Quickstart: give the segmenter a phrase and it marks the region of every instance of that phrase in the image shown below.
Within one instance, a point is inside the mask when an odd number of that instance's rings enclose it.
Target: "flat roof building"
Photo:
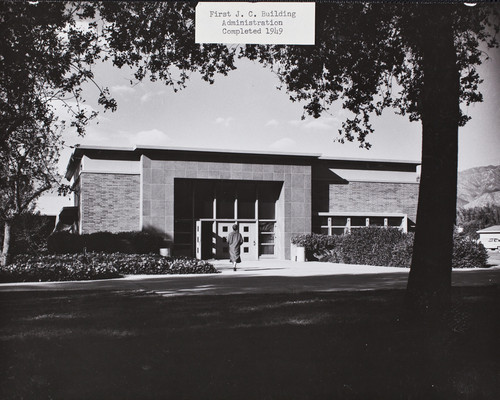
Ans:
[[[242,259],[253,260],[261,258],[290,259],[290,240],[293,235],[313,232],[331,234],[345,233],[362,226],[395,226],[405,231],[411,230],[415,223],[418,197],[418,161],[371,160],[327,158],[317,154],[250,152],[165,147],[137,146],[130,148],[80,146],[75,148],[67,167],[66,178],[71,181],[75,190],[74,202],[76,212],[75,231],[81,234],[102,231],[116,232],[149,230],[162,234],[171,242],[173,255],[187,255],[205,259],[228,257],[225,239],[234,223],[238,224],[245,241],[242,247]]]

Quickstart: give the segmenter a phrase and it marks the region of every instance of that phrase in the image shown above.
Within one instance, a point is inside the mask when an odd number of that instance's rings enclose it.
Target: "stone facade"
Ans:
[[[290,246],[286,245],[294,234],[310,233],[311,229],[311,165],[293,165],[248,163],[189,161],[155,160],[143,155],[141,160],[142,179],[142,228],[162,231],[170,237],[174,237],[174,178],[182,178],[224,180],[274,181],[283,183],[283,189],[278,203],[277,218],[281,234],[281,243],[277,243],[281,251],[281,258],[290,258]]]
[[[80,232],[84,234],[102,231],[116,232],[127,231],[137,231],[141,229],[139,223],[140,201],[140,175],[109,173],[95,173],[83,172],[80,177],[79,207],[80,209]]]

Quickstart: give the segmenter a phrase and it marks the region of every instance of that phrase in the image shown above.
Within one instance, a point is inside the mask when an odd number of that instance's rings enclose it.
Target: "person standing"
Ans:
[[[229,250],[230,260],[233,264],[233,270],[236,271],[237,269],[237,263],[241,263],[240,252],[241,245],[243,244],[243,236],[239,233],[237,224],[234,224],[232,228],[234,230],[227,236],[227,241],[229,245]]]

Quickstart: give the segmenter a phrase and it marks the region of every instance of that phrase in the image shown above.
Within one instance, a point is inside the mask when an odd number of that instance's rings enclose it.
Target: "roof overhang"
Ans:
[[[414,161],[392,160],[377,160],[323,157],[320,153],[297,153],[271,152],[252,150],[210,149],[206,149],[183,147],[171,147],[140,145],[129,147],[108,147],[88,145],[76,145],[66,168],[65,178],[69,180],[73,177],[84,156],[97,159],[140,161],[142,155],[155,159],[170,160],[252,163],[272,163],[306,165],[314,166],[313,172],[319,168],[319,172],[314,172],[320,180],[344,180],[332,172],[324,169],[335,168],[362,169],[404,171],[415,171],[420,162]]]
[[[482,229],[477,231],[476,232],[480,234],[483,233],[489,234],[500,233],[500,225],[495,225],[487,228]]]

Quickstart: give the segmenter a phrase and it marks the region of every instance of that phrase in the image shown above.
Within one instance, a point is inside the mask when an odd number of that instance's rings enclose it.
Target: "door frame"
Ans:
[[[259,259],[258,234],[258,229],[257,222],[238,222],[239,232],[242,236],[244,240],[243,244],[241,247],[241,257],[242,261],[255,261]],[[249,236],[245,235],[245,227],[249,227],[248,235]],[[248,236],[248,242],[244,242],[245,240]],[[248,248],[248,252],[244,251]],[[249,243],[247,245],[244,243]]]
[[[254,248],[254,255],[246,260],[273,259],[278,258],[277,245],[278,240],[276,240],[279,233],[275,230],[274,253],[275,254],[260,254],[259,229],[259,222],[264,221],[256,219],[223,219],[203,218],[196,221],[195,225],[194,246],[196,258],[203,259],[204,254],[211,254],[216,259],[228,259],[223,251],[221,251],[222,241],[232,231],[231,226],[237,224],[243,237],[241,226],[249,225],[254,227],[252,233],[254,237],[254,241],[248,240]],[[202,231],[211,226],[212,236],[211,243],[203,243],[203,238],[209,237]],[[225,224],[228,228],[224,235],[219,234],[219,224]],[[242,255],[242,260],[245,260],[243,247],[240,255]],[[274,220],[275,228],[278,226],[277,220]],[[205,247],[210,245],[211,251]]]

